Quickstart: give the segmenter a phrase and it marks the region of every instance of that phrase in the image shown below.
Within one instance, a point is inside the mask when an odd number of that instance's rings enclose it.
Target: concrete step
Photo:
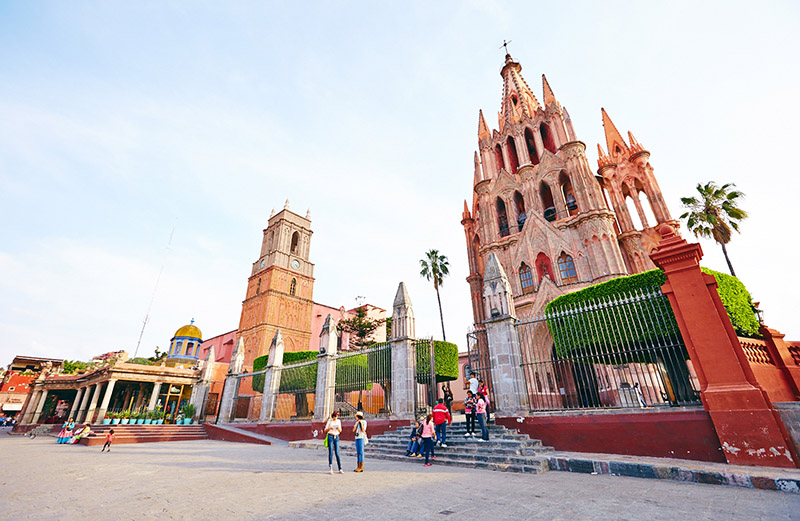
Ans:
[[[198,440],[209,439],[203,425],[112,425],[92,425],[93,434],[87,438],[83,439],[80,443],[87,446],[104,445],[108,431],[113,429],[115,438],[111,445],[124,444]]]
[[[516,472],[525,473],[541,473],[549,470],[548,464],[546,458],[526,458],[514,460],[504,459],[499,457],[489,460],[476,460],[465,455],[443,455],[437,454],[437,458],[432,461],[433,465],[445,465],[472,468],[479,468],[498,471]],[[396,461],[406,461],[410,463],[422,464],[425,458],[410,458],[403,455],[391,454],[375,454],[367,453],[368,455],[375,458]],[[348,450],[344,453],[350,456],[355,456],[355,450]]]

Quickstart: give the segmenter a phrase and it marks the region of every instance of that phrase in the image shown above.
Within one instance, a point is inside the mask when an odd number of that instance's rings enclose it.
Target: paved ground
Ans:
[[[328,475],[326,456],[322,451],[290,448],[284,445],[267,446],[208,441],[158,443],[116,446],[110,454],[100,453],[98,447],[62,446],[49,437],[25,438],[0,434],[0,519],[29,520],[240,520],[401,519],[405,520],[450,519],[643,520],[800,520],[800,494],[667,481],[558,472],[529,475],[444,467],[423,468],[420,462],[367,461],[365,474],[353,474],[354,458],[345,456],[345,475]]]

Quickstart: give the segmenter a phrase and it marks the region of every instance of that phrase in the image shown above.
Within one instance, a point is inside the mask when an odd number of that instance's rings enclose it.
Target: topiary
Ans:
[[[436,382],[439,383],[458,379],[458,348],[456,344],[442,341],[434,341],[434,356],[436,376]],[[429,379],[430,365],[430,350],[428,341],[417,341],[416,346],[417,372],[416,379],[418,383],[427,383]]]

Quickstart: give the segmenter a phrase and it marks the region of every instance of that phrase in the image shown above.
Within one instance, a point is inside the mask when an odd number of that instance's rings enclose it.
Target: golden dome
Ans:
[[[198,327],[193,324],[186,325],[177,330],[174,337],[185,337],[194,338],[202,340],[202,334]]]

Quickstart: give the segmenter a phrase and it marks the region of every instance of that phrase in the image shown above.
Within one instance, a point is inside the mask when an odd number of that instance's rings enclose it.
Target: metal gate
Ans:
[[[464,371],[466,379],[474,374],[478,380],[483,380],[488,387],[489,393],[490,411],[494,410],[495,397],[492,379],[490,358],[488,346],[487,332],[484,326],[477,326],[474,330],[467,335],[468,362],[465,366]]]
[[[415,340],[415,417],[420,418],[424,418],[427,414],[431,412],[438,396],[437,387],[434,379],[435,371],[435,356],[431,356],[433,349],[433,338],[429,339]]]

